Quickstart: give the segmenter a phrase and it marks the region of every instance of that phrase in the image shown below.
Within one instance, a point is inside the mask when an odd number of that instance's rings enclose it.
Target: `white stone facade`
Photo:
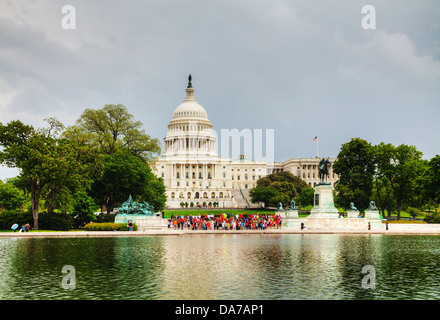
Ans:
[[[291,159],[281,163],[269,163],[262,161],[251,161],[242,156],[238,159],[222,158],[216,152],[217,139],[212,129],[213,127],[204,108],[194,99],[194,90],[190,82],[186,91],[186,98],[175,110],[171,120],[168,125],[168,131],[164,139],[164,153],[155,163],[153,169],[156,175],[163,178],[166,188],[167,208],[180,208],[182,201],[195,206],[217,202],[219,207],[236,207],[237,205],[232,194],[234,189],[250,189],[256,186],[257,180],[273,172],[289,171],[306,181],[309,185],[313,186],[319,182],[317,167],[320,159],[316,158],[310,159]],[[329,182],[333,183],[337,178],[331,172]]]

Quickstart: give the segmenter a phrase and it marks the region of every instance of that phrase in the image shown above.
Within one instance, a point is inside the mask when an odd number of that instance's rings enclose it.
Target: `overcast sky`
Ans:
[[[3,124],[16,119],[36,127],[45,126],[43,118],[56,117],[67,126],[75,123],[85,108],[102,108],[106,104],[123,104],[145,127],[146,132],[162,141],[174,109],[184,100],[188,74],[192,73],[196,99],[205,108],[217,134],[223,129],[274,129],[275,161],[316,156],[316,143],[312,139],[319,136],[319,156],[336,157],[342,144],[358,136],[373,144],[384,143],[415,145],[429,159],[440,152],[440,1],[388,0],[373,1],[295,0],[223,0],[219,1],[195,0],[178,1],[114,0],[0,0],[0,120]],[[363,30],[361,23],[364,16],[361,11],[364,5],[373,5],[376,10],[376,29]],[[76,30],[64,30],[61,21],[67,15],[61,12],[64,5],[73,5],[76,15]],[[0,168],[0,179],[16,176],[15,169]]]

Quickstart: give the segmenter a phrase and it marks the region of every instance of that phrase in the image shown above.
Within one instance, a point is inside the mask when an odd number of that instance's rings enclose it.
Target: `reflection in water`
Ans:
[[[279,234],[275,235],[205,234],[197,235],[154,237],[74,238],[25,239],[21,238],[0,239],[0,299],[220,299],[439,299],[440,253],[440,237],[432,236],[340,235]],[[76,271],[76,289],[67,291],[61,287],[62,269],[64,265],[73,265]],[[376,290],[362,288],[362,267],[372,265],[376,271]]]

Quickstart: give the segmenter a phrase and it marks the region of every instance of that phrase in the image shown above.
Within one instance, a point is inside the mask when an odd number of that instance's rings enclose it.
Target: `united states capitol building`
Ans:
[[[249,190],[256,186],[257,180],[269,174],[284,171],[288,171],[307,182],[312,187],[319,183],[318,170],[319,158],[293,158],[283,162],[250,161],[245,155],[241,155],[236,159],[221,157],[217,152],[217,138],[213,131],[213,127],[204,108],[195,99],[190,76],[185,99],[174,111],[163,143],[164,147],[163,154],[155,163],[153,170],[158,177],[162,177],[166,188],[167,208],[180,208],[182,203],[192,203],[194,207],[216,202],[220,208],[233,208],[258,207],[260,204],[252,204],[249,195]],[[328,181],[333,185],[338,178],[330,168]],[[330,159],[332,163],[336,159]]]

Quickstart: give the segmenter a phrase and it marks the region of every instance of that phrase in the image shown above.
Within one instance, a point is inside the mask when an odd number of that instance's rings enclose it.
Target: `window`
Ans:
[[[180,178],[180,172],[177,172],[177,178]]]
[[[175,197],[175,193],[173,191],[171,194],[171,198],[174,199]]]

